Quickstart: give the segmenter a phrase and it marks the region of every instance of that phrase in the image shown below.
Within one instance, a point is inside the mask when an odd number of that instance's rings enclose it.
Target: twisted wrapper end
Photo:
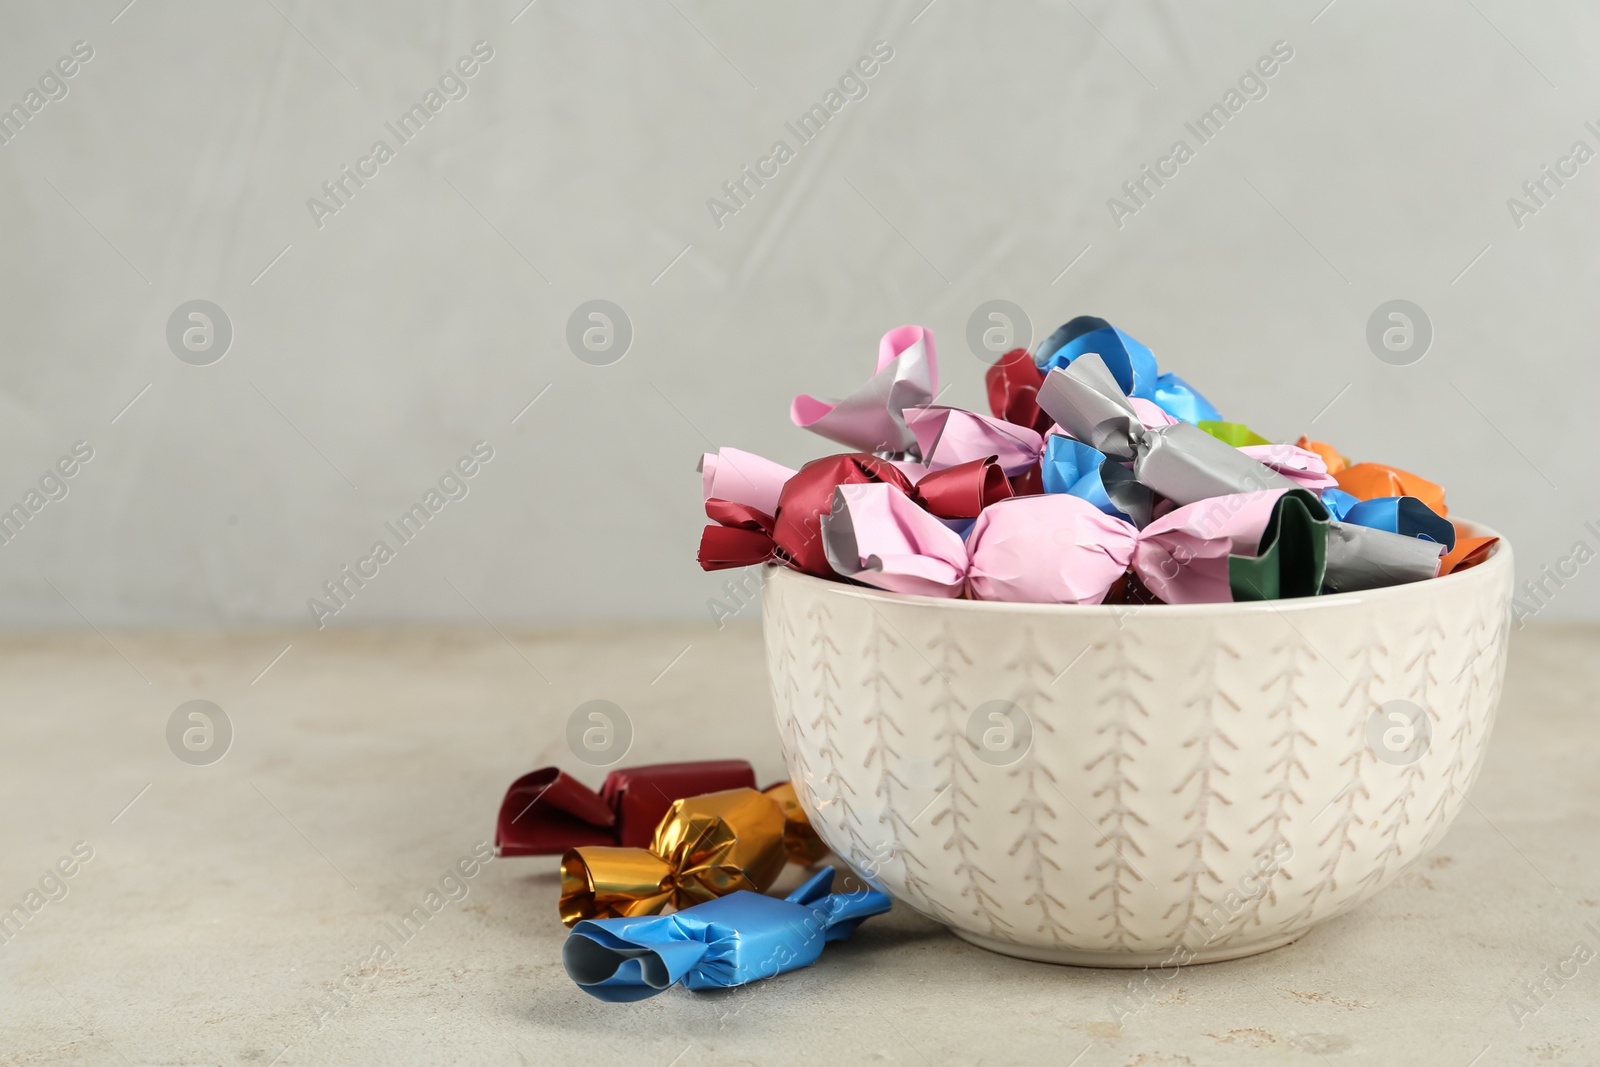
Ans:
[[[674,915],[644,919],[616,930],[608,928],[605,921],[585,921],[576,926],[563,945],[563,964],[569,976],[587,992],[601,1000],[612,1002],[636,1002],[657,994],[682,980],[713,948],[707,941],[688,939],[681,931]]]
[[[774,884],[787,859],[786,831],[788,826],[781,800],[748,787],[676,800],[659,823],[649,848],[580,847],[568,851],[563,858],[560,910],[563,923],[570,926],[584,919],[654,915],[670,905],[681,910],[741,890],[762,892]]]
[[[644,849],[603,846],[572,848],[564,855],[561,865],[561,892],[559,907],[563,924],[569,927],[584,919],[649,915],[658,913],[673,899],[675,879],[671,865],[660,857]]]
[[[1064,369],[1051,369],[1039,391],[1037,401],[1071,436],[1110,456],[1133,462],[1136,481],[1181,506],[1214,496],[1298,487],[1296,483],[1187,421],[1153,427],[1143,420],[1099,355],[1086,352]]]
[[[563,946],[563,962],[569,976],[588,994],[607,1002],[631,1002],[644,999],[680,982],[692,990],[733,987],[813,964],[827,943],[847,938],[865,918],[888,911],[892,903],[884,893],[873,890],[831,894],[834,870],[826,867],[783,900],[743,891],[671,915],[584,921],[575,926]]]
[[[916,440],[906,423],[905,410],[929,405],[937,392],[937,362],[932,331],[916,326],[902,326],[883,335],[875,376],[842,401],[828,402],[806,395],[796,396],[791,406],[791,419],[795,424],[860,452],[906,452],[916,449]]]
[[[1146,432],[1146,428],[1109,369],[1099,356],[1091,353],[1078,358],[1064,369],[1054,368],[1047,374],[1035,397],[1039,407],[1075,439],[1107,455],[1124,460],[1134,460],[1137,450],[1136,445]]]
[[[586,846],[617,845],[636,847],[646,845],[673,799],[755,784],[754,772],[744,760],[710,760],[634,766],[610,771],[598,793],[555,767],[542,768],[519,777],[506,791],[497,819],[495,841],[499,856],[561,856],[569,849]]]
[[[674,906],[684,908],[740,890],[763,892],[775,882],[787,859],[784,837],[786,823],[782,808],[774,798],[753,789],[736,789],[675,801],[657,829],[650,851],[668,861],[675,872]]]

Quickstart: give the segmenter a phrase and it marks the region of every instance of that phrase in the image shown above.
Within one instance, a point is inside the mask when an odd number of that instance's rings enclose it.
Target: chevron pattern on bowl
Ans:
[[[1229,959],[1275,948],[1371,896],[1440,840],[1481,767],[1503,680],[1512,589],[1512,550],[1503,540],[1485,563],[1456,575],[1374,591],[1266,603],[1132,607],[1013,604],[901,596],[774,568],[763,587],[765,642],[778,726],[791,779],[818,832],[844,861],[896,898],[986,949],[1034,959],[1090,966],[1138,966]],[[974,743],[991,707],[1015,707],[1032,741],[1002,762]],[[1385,748],[1394,700],[1420,707],[1426,744],[1414,741],[1399,758]]]

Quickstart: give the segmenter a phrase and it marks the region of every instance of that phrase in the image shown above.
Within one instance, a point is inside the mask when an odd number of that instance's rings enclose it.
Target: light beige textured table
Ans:
[[[628,711],[636,734],[629,762],[745,755],[765,781],[782,775],[757,629],[732,625],[503,635],[492,630],[14,637],[0,641],[0,910],[22,905],[26,920],[0,929],[0,1064],[168,1064],[521,1063],[691,1067],[696,1064],[1405,1064],[1409,1067],[1600,1062],[1600,959],[1574,961],[1576,944],[1600,953],[1599,628],[1530,627],[1514,636],[1510,672],[1487,766],[1464,812],[1438,850],[1367,905],[1268,955],[1146,978],[1025,962],[974,949],[903,907],[869,922],[815,966],[739,992],[695,995],[677,989],[638,1005],[602,1005],[579,991],[561,971],[554,859],[498,859],[440,893],[439,910],[404,943],[391,929],[491,834],[501,791],[519,773],[554,761],[597,785],[604,772],[581,765],[565,746],[566,717],[587,698],[609,698]],[[230,752],[209,767],[180,763],[165,739],[169,715],[191,698],[217,702],[235,729]]]

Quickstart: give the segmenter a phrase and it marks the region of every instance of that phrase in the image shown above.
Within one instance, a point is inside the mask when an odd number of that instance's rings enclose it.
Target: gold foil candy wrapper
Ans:
[[[613,846],[586,846],[569,850],[562,859],[560,911],[563,923],[569,927],[584,919],[640,916],[658,913],[673,898],[674,878],[670,864],[648,850]]]
[[[768,787],[764,792],[781,806],[785,821],[784,841],[790,862],[804,866],[814,865],[828,855],[830,850],[817,834],[800,804],[792,783],[786,781]]]
[[[563,858],[560,913],[568,927],[583,919],[647,915],[661,912],[669,903],[679,910],[741,890],[763,892],[775,882],[790,854],[783,800],[746,787],[678,800],[667,811],[648,849],[582,847],[569,850]]]

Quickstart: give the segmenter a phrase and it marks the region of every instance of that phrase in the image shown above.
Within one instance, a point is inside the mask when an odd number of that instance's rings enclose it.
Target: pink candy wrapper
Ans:
[[[862,452],[905,452],[915,449],[916,441],[906,422],[905,409],[931,405],[937,386],[937,365],[932,332],[917,326],[902,326],[882,336],[876,373],[873,378],[841,402],[828,402],[806,395],[796,396],[791,407],[791,421],[798,426]]]
[[[992,456],[996,457],[1001,468],[1008,476],[1019,474],[1038,464],[1045,439],[1034,430],[987,416],[951,407],[927,407],[905,412],[906,422],[915,438],[925,466],[930,470],[937,470]]]
[[[1099,604],[1113,585],[1130,568],[1155,595],[1172,604],[1230,602],[1229,555],[1254,556],[1282,488],[1213,499],[1175,509],[1141,530],[1068,493],[1005,499],[984,509],[965,540],[890,484],[839,485],[830,514],[822,519],[822,537],[829,562],[838,574],[887,591],[953,598],[1072,604]]]
[[[725,447],[716,452],[702,455],[700,467],[704,500],[720,499],[749,506],[770,516],[776,512],[778,499],[783,486],[796,472],[792,469],[752,453]]]

